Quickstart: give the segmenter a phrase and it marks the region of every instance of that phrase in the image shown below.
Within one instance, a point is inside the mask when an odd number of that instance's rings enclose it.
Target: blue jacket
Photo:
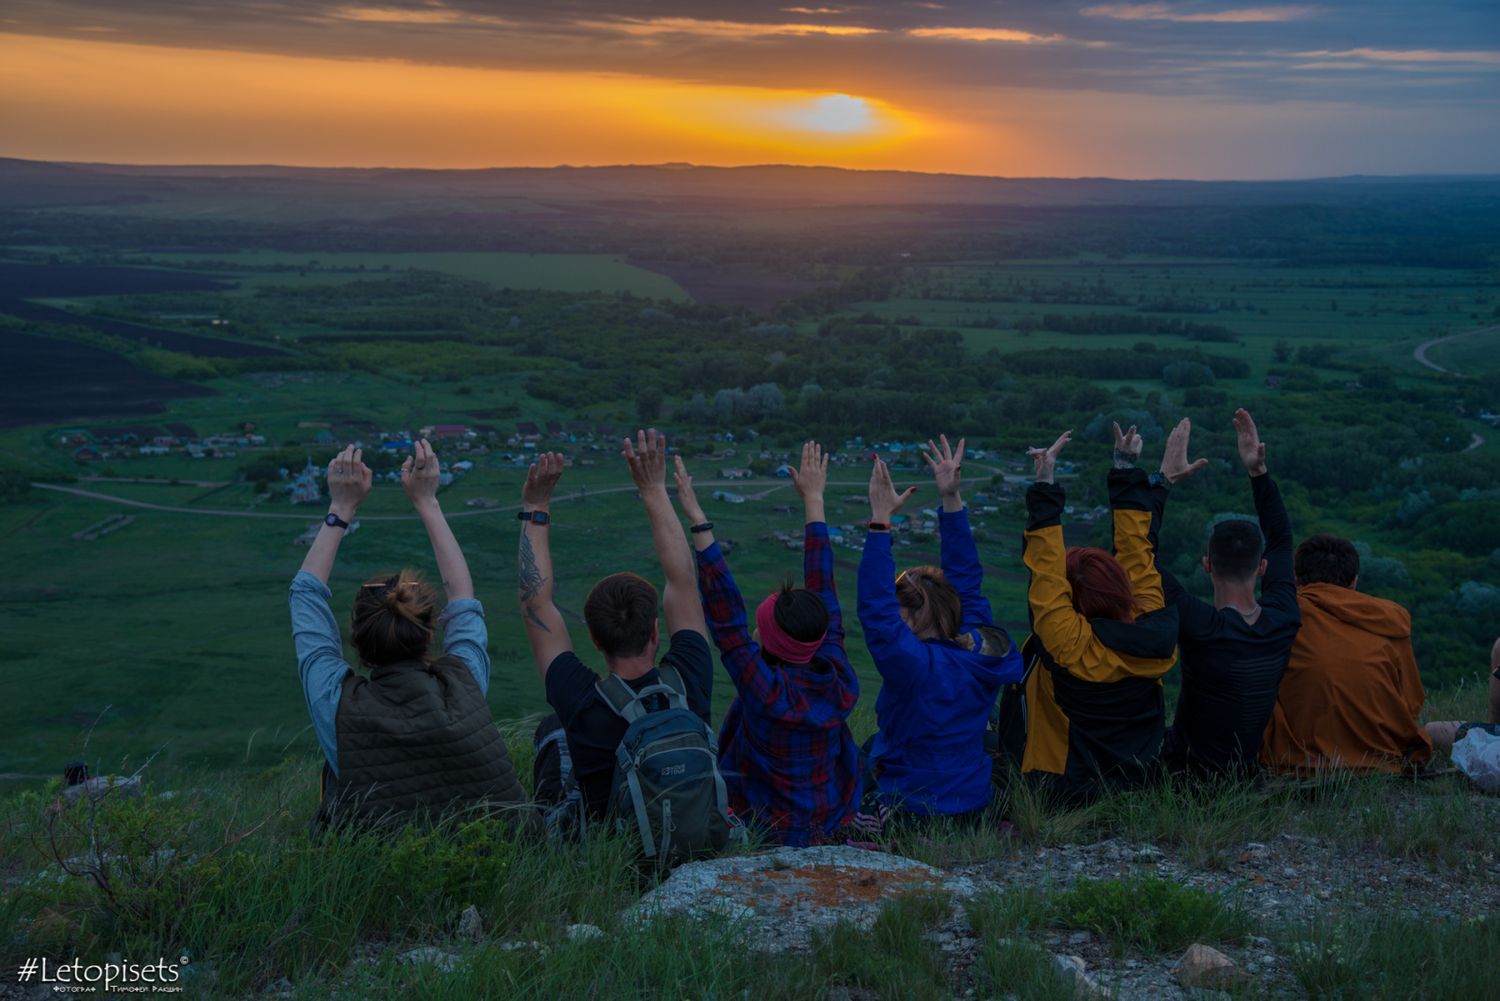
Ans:
[[[994,624],[991,606],[981,593],[982,569],[965,510],[939,513],[942,570],[959,594],[962,607],[962,633],[957,641],[919,639],[901,619],[895,584],[896,572],[889,533],[873,532],[867,538],[858,576],[858,613],[867,645],[883,682],[876,704],[878,728],[872,751],[879,793],[888,804],[922,815],[960,814],[986,807],[991,798],[991,762],[985,750],[985,729],[1002,685],[1021,680],[1024,672],[1022,657],[1006,632]]]

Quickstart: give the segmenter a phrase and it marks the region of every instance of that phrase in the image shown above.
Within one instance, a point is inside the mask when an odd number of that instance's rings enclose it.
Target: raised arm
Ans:
[[[413,454],[406,459],[400,471],[403,488],[427,531],[448,601],[442,616],[445,654],[457,657],[466,664],[482,691],[487,693],[490,677],[487,630],[481,605],[475,600],[471,575],[462,552],[437,500],[440,477],[439,461],[428,441],[422,438],[413,446]]]
[[[437,496],[440,479],[439,461],[428,441],[422,438],[414,445],[413,454],[406,459],[400,470],[402,486],[427,531],[448,602],[474,598],[473,582],[465,558],[441,509]]]
[[[939,517],[940,539],[940,562],[946,578],[960,596],[963,627],[968,628],[993,625],[993,612],[982,592],[983,572],[966,509],[961,497],[961,467],[966,441],[960,438],[956,448],[952,448],[944,435],[936,442],[929,440],[924,456],[933,472],[942,505]]]
[[[341,686],[350,669],[343,659],[339,629],[329,603],[331,595],[327,583],[337,550],[345,529],[324,523],[289,590],[289,603],[293,640],[305,699],[318,741],[330,766],[337,772],[336,716]],[[359,506],[371,489],[372,473],[362,462],[362,451],[349,445],[329,463],[328,482],[331,497],[330,512],[349,524],[353,522]]]
[[[656,552],[664,572],[663,607],[669,637],[682,630],[695,631],[708,640],[708,632],[698,590],[694,557],[666,489],[666,439],[654,429],[638,431],[635,444],[626,438],[622,452],[646,510]]]
[[[560,654],[573,649],[567,627],[554,602],[554,577],[550,546],[550,499],[564,468],[563,456],[556,453],[542,453],[529,469],[522,496],[522,513],[528,517],[521,524],[518,548],[518,593],[523,620],[539,675],[545,680],[548,668]]]
[[[890,684],[909,684],[922,680],[930,666],[930,658],[923,643],[901,617],[895,582],[895,565],[889,526],[891,518],[915,491],[915,486],[897,494],[885,463],[877,457],[874,461],[869,488],[871,519],[858,574],[857,610],[867,646],[883,679]]]
[[[1028,602],[1033,631],[1054,660],[1065,665],[1075,664],[1098,643],[1088,622],[1073,606],[1071,586],[1066,575],[1066,546],[1061,525],[1065,496],[1062,488],[1055,484],[1055,467],[1058,454],[1070,440],[1071,431],[1062,434],[1049,448],[1029,448],[1035,469],[1034,481],[1027,491],[1028,522],[1023,538],[1023,560],[1029,571]]]
[[[1112,467],[1108,481],[1113,520],[1115,556],[1127,572],[1142,612],[1150,612],[1165,606],[1162,578],[1157,568],[1151,536],[1153,506],[1147,476],[1135,466],[1143,447],[1143,440],[1134,425],[1124,432],[1115,424],[1115,442]]]
[[[373,479],[372,470],[362,462],[362,450],[350,444],[330,461],[327,473],[327,484],[330,495],[329,514],[347,524],[352,524],[356,517],[358,508],[371,491]],[[301,570],[310,574],[326,585],[329,580],[333,564],[346,529],[325,521],[304,559]]]
[[[803,445],[800,466],[793,476],[793,483],[803,501],[805,514],[804,545],[804,587],[817,593],[828,611],[829,623],[824,643],[843,649],[845,632],[835,584],[833,552],[826,523],[825,498],[829,457],[817,442],[809,441]]]
[[[1237,410],[1233,418],[1240,458],[1250,478],[1259,523],[1265,542],[1264,555],[1266,570],[1261,582],[1261,603],[1286,610],[1296,610],[1296,588],[1294,572],[1294,549],[1293,528],[1278,488],[1268,473],[1266,461],[1266,446],[1261,440],[1253,418],[1244,408]]]
[[[1159,553],[1159,531],[1164,518],[1166,500],[1171,487],[1209,464],[1206,458],[1190,461],[1188,457],[1191,428],[1191,420],[1184,418],[1169,432],[1158,474],[1152,481],[1152,518],[1149,535],[1149,540],[1156,557],[1157,570],[1162,580],[1166,599],[1171,604],[1190,596],[1175,578],[1161,564]],[[1115,424],[1117,439],[1121,437],[1118,424]]]

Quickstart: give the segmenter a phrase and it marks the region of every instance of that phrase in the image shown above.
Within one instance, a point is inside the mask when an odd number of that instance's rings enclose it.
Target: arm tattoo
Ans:
[[[537,566],[534,551],[524,525],[520,534],[518,559],[519,563],[518,588],[523,602],[529,602],[536,597],[545,581]]]
[[[1127,469],[1134,468],[1136,461],[1136,456],[1128,452],[1118,449],[1113,450],[1113,469]]]
[[[550,634],[551,630],[536,613],[529,600],[524,606],[525,619],[529,625]]]

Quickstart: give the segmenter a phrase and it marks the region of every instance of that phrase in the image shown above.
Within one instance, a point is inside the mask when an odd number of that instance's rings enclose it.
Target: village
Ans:
[[[411,430],[382,428],[370,422],[306,420],[298,422],[293,440],[273,441],[251,421],[229,430],[202,435],[185,423],[59,429],[50,438],[81,466],[110,465],[110,474],[119,474],[118,464],[171,456],[211,462],[240,459],[236,477],[255,483],[257,502],[274,503],[278,495],[291,505],[317,505],[323,503],[325,470],[317,459],[348,442],[362,447],[378,482],[400,483],[400,465],[417,439],[428,438],[441,456],[440,486],[447,488],[477,469],[525,469],[540,451],[561,451],[570,465],[588,468],[608,463],[631,428],[583,421],[518,421],[505,429],[489,423],[438,422]],[[778,495],[770,511],[793,517],[799,509],[788,492],[777,491],[793,477],[794,449],[752,430],[673,434],[673,443],[688,455],[699,482],[713,487],[709,495],[720,504],[741,505]],[[975,529],[984,532],[988,518],[1016,509],[1031,478],[1025,456],[1001,456],[973,447],[966,454],[982,475],[973,479],[968,500]],[[830,459],[837,485],[851,488],[863,482],[870,458],[880,455],[898,476],[924,476],[923,442],[867,441],[857,435],[838,444]],[[829,497],[829,530],[833,545],[858,552],[864,548],[865,492],[853,489]],[[938,508],[925,506],[892,518],[898,544],[929,543],[937,538]],[[801,530],[780,529],[761,533],[757,540],[800,552],[804,544]],[[512,500],[477,494],[464,498],[464,506],[477,511],[509,504]],[[1107,509],[1069,510],[1072,522],[1088,524],[1107,514]],[[301,465],[265,461],[297,449],[307,450]],[[322,522],[312,520],[293,542],[310,546]],[[1059,475],[1073,475],[1073,466],[1064,462]]]

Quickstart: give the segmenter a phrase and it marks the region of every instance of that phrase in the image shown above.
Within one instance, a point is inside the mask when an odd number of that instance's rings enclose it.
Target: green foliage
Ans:
[[[1398,999],[1461,998],[1490,997],[1494,991],[1494,971],[1500,968],[1500,924],[1489,914],[1473,913],[1462,898],[1450,902],[1459,913],[1455,918],[1368,911],[1356,908],[1333,912],[1311,925],[1285,929],[1280,938],[1292,955],[1292,969],[1302,987],[1314,998],[1345,1001],[1368,998]]]
[[[1081,879],[1056,899],[1058,919],[1064,926],[1089,930],[1106,937],[1117,950],[1129,946],[1149,951],[1168,952],[1181,949],[1196,941],[1226,941],[1245,935],[1250,927],[1250,919],[1220,896],[1154,876],[1119,880]]]
[[[946,895],[917,893],[897,898],[884,906],[867,933],[844,922],[815,939],[812,964],[825,981],[917,1001],[936,1001],[949,996],[945,960],[937,945],[928,938],[928,933],[938,928],[951,914],[951,901]]]

